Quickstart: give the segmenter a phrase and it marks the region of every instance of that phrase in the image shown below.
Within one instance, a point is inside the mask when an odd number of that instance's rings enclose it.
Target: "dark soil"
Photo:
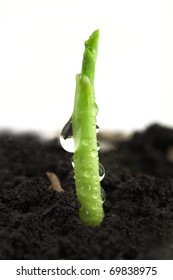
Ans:
[[[37,136],[29,134],[22,135],[4,132],[0,136],[0,259],[173,259],[173,158],[171,149],[173,145],[173,130],[159,125],[153,125],[141,133],[134,133],[133,137],[129,140],[120,141],[112,140],[113,147],[110,151],[100,152],[100,161],[104,166],[107,174],[101,184],[106,193],[106,200],[104,204],[105,218],[101,226],[96,228],[90,228],[83,225],[78,216],[78,210],[79,204],[76,198],[71,158],[72,154],[65,152],[60,146],[56,139],[50,140],[42,140]],[[57,174],[65,191],[60,193],[48,189],[50,182],[46,175],[48,171]]]

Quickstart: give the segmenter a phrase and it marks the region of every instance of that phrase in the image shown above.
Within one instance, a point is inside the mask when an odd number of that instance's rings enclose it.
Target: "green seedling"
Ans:
[[[100,184],[100,174],[99,169],[104,174],[104,170],[101,164],[99,164],[98,151],[96,117],[98,112],[98,108],[95,101],[94,86],[95,65],[97,56],[99,35],[99,31],[97,30],[93,32],[93,33],[85,43],[85,49],[84,53],[81,73],[76,75],[76,88],[74,106],[72,116],[62,131],[63,140],[74,138],[74,153],[73,157],[76,188],[77,197],[81,205],[79,211],[79,215],[84,224],[88,226],[99,226],[104,218],[102,191]]]

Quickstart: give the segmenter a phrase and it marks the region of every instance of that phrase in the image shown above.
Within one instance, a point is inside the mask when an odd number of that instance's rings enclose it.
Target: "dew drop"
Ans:
[[[97,149],[99,152],[100,148],[100,144],[101,143],[97,142]]]
[[[72,130],[72,119],[71,117],[67,123],[66,123],[61,132],[60,139],[61,147],[62,145],[63,149],[67,151],[68,152],[73,153],[74,151],[74,142]]]
[[[98,106],[95,102],[94,107],[96,116],[98,113]]]
[[[101,186],[101,193],[102,203],[104,203],[106,199],[106,195],[105,191]]]
[[[92,150],[90,154],[92,158],[96,158],[97,157],[97,153],[94,149],[93,152]]]
[[[100,126],[96,125],[96,133],[100,132],[99,131],[99,127]]]
[[[98,105],[95,103],[93,107],[92,112],[93,116],[96,117],[98,113]]]
[[[83,145],[87,147],[88,145],[89,147],[89,141],[86,137],[86,139],[84,139],[82,143],[83,143]]]
[[[101,189],[101,195],[102,203],[104,203],[106,199],[106,194],[103,188],[101,186],[100,191]],[[97,200],[98,198],[97,194],[94,194],[93,197],[93,199]]]
[[[83,175],[85,178],[89,178],[91,174],[90,171],[91,170],[85,170],[83,174]]]
[[[99,165],[99,173],[100,181],[103,180],[103,179],[105,175],[105,170],[102,164],[100,162]]]

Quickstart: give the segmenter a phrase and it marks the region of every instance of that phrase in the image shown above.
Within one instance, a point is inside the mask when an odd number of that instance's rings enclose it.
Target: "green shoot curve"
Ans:
[[[99,162],[97,146],[96,125],[96,118],[98,109],[95,102],[94,85],[95,64],[96,62],[99,36],[99,32],[97,29],[85,43],[85,49],[84,53],[81,73],[76,76],[76,88],[74,106],[72,117],[72,127],[75,147],[75,151],[73,156],[77,198],[80,202],[81,206],[79,210],[79,215],[84,224],[88,226],[99,226],[104,218],[103,202],[102,202],[100,181],[99,176]]]

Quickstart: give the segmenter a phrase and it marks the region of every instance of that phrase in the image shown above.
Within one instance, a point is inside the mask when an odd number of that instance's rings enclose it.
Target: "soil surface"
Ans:
[[[75,193],[75,185],[71,160],[72,154],[68,153],[62,149],[57,139],[43,140],[36,135],[26,134],[15,134],[8,132],[1,132],[0,137],[0,259],[137,259],[173,259],[173,130],[159,125],[155,124],[140,132],[134,133],[131,139],[121,141],[113,138],[111,139],[112,149],[107,151],[100,151],[100,161],[106,169],[106,175],[101,184],[106,193],[106,200],[104,204],[105,217],[101,227],[92,228],[84,226],[78,216],[79,205]],[[47,171],[55,173],[59,179],[64,192],[58,192],[50,188],[50,180],[47,175]]]

